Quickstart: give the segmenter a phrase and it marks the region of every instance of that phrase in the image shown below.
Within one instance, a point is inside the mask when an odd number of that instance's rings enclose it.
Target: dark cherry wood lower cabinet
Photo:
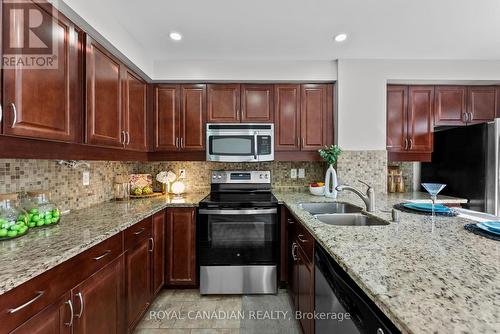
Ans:
[[[72,296],[74,313],[73,334],[88,333],[105,333],[114,334],[123,333],[123,264],[123,256],[121,256],[91,276],[72,290]]]
[[[166,232],[167,240],[167,257],[166,280],[167,287],[168,286],[197,287],[196,256],[196,229],[195,208],[169,208],[167,211],[167,228]]]
[[[70,291],[61,296],[58,301],[49,306],[38,314],[27,321],[22,325],[13,331],[12,334],[70,334],[72,329],[72,315],[70,309],[71,298]]]
[[[126,251],[125,255],[126,269],[126,294],[127,298],[126,307],[126,315],[128,331],[131,332],[146,310],[149,307],[151,294],[151,244],[150,239],[143,239]]]
[[[314,312],[315,300],[315,290],[314,286],[315,282],[314,273],[314,239],[300,223],[289,213],[287,209],[283,209],[286,215],[287,226],[286,240],[285,242],[288,246],[286,250],[288,259],[287,268],[288,276],[287,274],[288,291],[294,307],[301,314]],[[309,319],[305,317],[299,320],[302,330],[304,334],[314,334],[314,319]]]
[[[153,296],[157,294],[165,284],[165,228],[166,222],[165,211],[161,211],[153,216],[152,225],[153,250],[152,281],[152,294]]]

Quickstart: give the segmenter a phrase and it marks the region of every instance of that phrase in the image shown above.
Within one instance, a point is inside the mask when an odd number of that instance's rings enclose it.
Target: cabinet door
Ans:
[[[123,256],[121,256],[88,278],[78,286],[72,290],[74,310],[75,314],[73,330],[73,334],[106,333],[123,333],[123,267]]]
[[[196,233],[195,210],[191,208],[176,208],[172,209],[167,209],[167,229],[166,233],[167,241],[167,255],[166,284],[172,286],[196,286],[197,282],[196,263],[196,248],[195,239]]]
[[[179,102],[180,90],[178,85],[158,85],[155,90],[155,150],[160,151],[175,151],[179,149]]]
[[[240,122],[240,84],[210,84],[207,86],[208,92],[208,122],[216,123],[225,122]]]
[[[32,2],[33,6],[40,10],[44,20],[53,20],[53,31],[41,31],[45,35],[52,32],[52,44],[57,53],[56,63],[51,68],[27,68],[3,69],[3,133],[10,135],[47,139],[70,142],[80,142],[83,114],[83,107],[81,95],[81,83],[82,77],[79,70],[79,62],[81,58],[79,54],[79,33],[71,22],[59,13],[56,19],[37,2]],[[15,22],[11,27],[12,32],[21,31],[22,27],[14,27]],[[16,4],[8,4],[15,8]],[[46,25],[40,27],[45,30]],[[23,36],[20,32],[18,36]]]
[[[327,117],[327,85],[317,84],[306,84],[301,86],[301,150],[306,151],[315,151],[323,147],[327,142],[327,126],[328,122]]]
[[[490,121],[494,119],[495,117],[497,105],[496,91],[495,87],[490,86],[486,87],[475,87],[473,86],[468,88],[468,111],[472,117],[471,123],[480,123]]]
[[[155,296],[161,289],[164,285],[165,281],[164,279],[165,269],[165,228],[166,222],[165,215],[165,211],[163,211],[154,215],[152,221],[153,226],[152,228],[153,242],[153,263],[152,268],[153,272],[152,279],[152,292]]]
[[[124,79],[124,95],[124,128],[127,133],[126,140],[126,148],[134,150],[143,151],[147,151],[147,107],[146,102],[147,90],[147,86],[145,82],[131,71],[126,68]]]
[[[198,84],[194,85],[182,85],[181,92],[182,101],[181,106],[180,135],[181,141],[179,145],[182,150],[191,151],[203,151],[205,148],[205,135],[206,113],[206,85],[202,84]]]
[[[149,239],[144,239],[132,248],[127,250],[125,254],[125,269],[126,289],[125,289],[127,298],[126,307],[126,324],[129,329],[133,328],[149,305],[151,294],[151,268],[150,243]]]
[[[289,239],[290,237],[288,252],[289,250],[288,263],[288,291],[293,303],[295,310],[299,310],[299,289],[298,262],[297,243],[295,238],[289,233]]]
[[[71,296],[69,292],[67,292],[56,302],[46,308],[35,316],[10,333],[13,334],[70,334],[71,332],[72,319],[71,308],[73,305],[71,300]]]
[[[87,78],[87,143],[96,145],[111,146],[122,146],[124,141],[124,134],[122,114],[122,64],[113,56],[89,37],[87,37],[87,60],[86,64]]]
[[[297,249],[298,258],[296,266],[297,266],[298,284],[298,310],[304,313],[310,313],[314,312],[314,300],[315,296],[314,285],[314,264],[308,260],[300,245]],[[300,323],[304,334],[314,334],[314,319],[300,319]]]
[[[275,92],[274,96],[275,108],[275,151],[296,151],[300,150],[300,133],[301,129],[300,122],[300,85],[275,85]]]
[[[435,122],[435,126],[446,126],[461,125],[465,124],[466,102],[466,95],[467,89],[463,86],[436,86],[435,91],[434,118]]]
[[[406,150],[408,144],[407,131],[407,108],[408,86],[387,86],[387,151],[402,151]]]
[[[410,151],[421,152],[432,152],[433,148],[433,115],[434,87],[432,86],[410,86],[408,92],[409,105],[408,108],[408,127],[409,149]]]
[[[273,97],[274,96],[273,85],[255,85],[245,84],[241,86],[241,121],[253,123],[258,122],[273,122],[274,111],[273,110],[274,106]]]

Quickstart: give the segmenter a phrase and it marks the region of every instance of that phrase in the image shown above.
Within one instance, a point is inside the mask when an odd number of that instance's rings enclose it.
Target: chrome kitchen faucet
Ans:
[[[374,212],[375,210],[375,193],[373,187],[366,183],[360,180],[357,180],[361,183],[367,186],[368,188],[365,195],[359,190],[355,188],[348,185],[340,185],[336,187],[336,190],[340,192],[346,190],[348,190],[355,193],[356,194],[362,199],[366,206],[366,210],[369,212]]]

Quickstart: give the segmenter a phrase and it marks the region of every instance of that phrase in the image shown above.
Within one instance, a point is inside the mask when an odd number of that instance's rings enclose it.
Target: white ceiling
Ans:
[[[500,0],[245,0],[178,0],[66,0],[64,1],[128,56],[133,53],[133,58],[142,58],[138,63],[151,64],[156,61],[177,60],[329,60],[343,58],[428,59],[500,59]],[[334,43],[333,36],[340,32],[347,32],[348,40],[343,43]],[[168,36],[171,31],[178,31],[185,37],[179,42],[171,41]]]

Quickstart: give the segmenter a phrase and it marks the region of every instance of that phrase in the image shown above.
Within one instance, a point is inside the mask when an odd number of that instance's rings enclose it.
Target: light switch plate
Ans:
[[[184,169],[180,169],[179,172],[179,178],[181,179],[185,179],[186,177],[186,170]]]
[[[305,170],[304,168],[300,168],[298,171],[298,178],[302,178],[301,179],[305,178]]]
[[[83,186],[87,186],[90,185],[90,172],[88,171],[83,171],[83,181],[82,179]]]
[[[297,169],[294,168],[290,170],[290,177],[293,179],[297,179]]]

